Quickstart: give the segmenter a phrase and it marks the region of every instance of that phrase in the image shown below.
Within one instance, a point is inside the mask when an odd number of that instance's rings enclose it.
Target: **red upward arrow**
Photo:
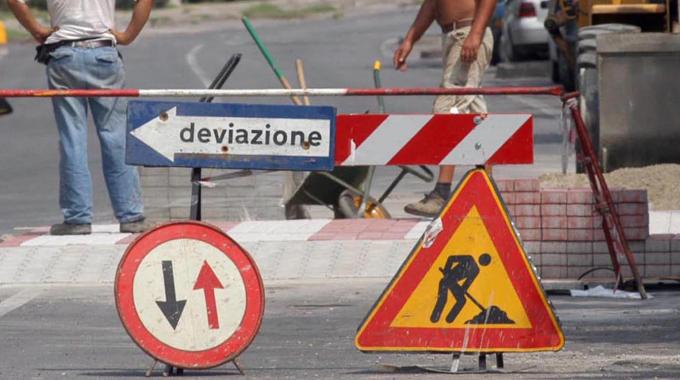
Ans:
[[[217,312],[216,300],[214,290],[217,288],[224,288],[211,267],[205,260],[194,285],[194,290],[203,289],[204,291],[206,307],[207,311],[208,323],[210,329],[219,329],[219,320]]]

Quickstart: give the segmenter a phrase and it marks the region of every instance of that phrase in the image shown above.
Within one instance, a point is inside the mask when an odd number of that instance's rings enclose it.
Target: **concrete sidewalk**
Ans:
[[[429,220],[411,219],[369,219],[335,220],[311,220],[232,222],[213,222],[248,251],[254,257],[265,280],[304,280],[350,278],[392,278],[429,224]],[[94,225],[92,235],[80,236],[49,236],[47,227],[24,229],[0,242],[0,284],[49,284],[112,283],[118,263],[128,244],[134,240],[135,235],[118,233],[116,225]],[[549,258],[556,255],[541,253],[543,245],[552,243],[525,242],[524,247],[540,274],[544,270],[544,285],[549,288],[577,286],[578,282],[568,279],[551,277],[547,271]],[[679,232],[676,212],[655,212],[652,218],[656,229]],[[565,244],[568,252],[584,243]],[[573,252],[577,257],[584,253]],[[596,281],[609,280],[603,277]]]

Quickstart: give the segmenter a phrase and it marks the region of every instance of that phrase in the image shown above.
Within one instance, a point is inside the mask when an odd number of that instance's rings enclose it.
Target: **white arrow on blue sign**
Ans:
[[[329,170],[333,168],[335,133],[335,109],[331,107],[301,107],[297,106],[162,102],[144,101],[131,101],[128,105],[127,163],[133,165],[187,167],[299,170]]]

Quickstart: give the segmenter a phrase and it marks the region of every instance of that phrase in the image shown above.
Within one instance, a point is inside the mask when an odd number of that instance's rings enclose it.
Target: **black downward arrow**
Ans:
[[[182,300],[178,301],[176,297],[172,261],[162,261],[162,268],[163,272],[166,301],[156,301],[158,306],[174,330],[176,329],[187,300]]]

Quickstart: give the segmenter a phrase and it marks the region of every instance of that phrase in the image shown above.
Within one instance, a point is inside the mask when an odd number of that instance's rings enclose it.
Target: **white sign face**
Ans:
[[[217,248],[207,243],[193,239],[176,239],[162,243],[148,253],[141,262],[134,278],[132,290],[136,311],[145,328],[160,341],[176,349],[187,351],[203,351],[220,345],[234,333],[243,319],[246,308],[246,292],[243,279],[234,263]]]
[[[235,156],[283,156],[306,157],[329,157],[331,141],[331,128],[329,120],[317,119],[269,118],[190,116],[178,115],[175,107],[146,123],[130,133],[170,161],[174,161],[175,154],[193,154]]]

